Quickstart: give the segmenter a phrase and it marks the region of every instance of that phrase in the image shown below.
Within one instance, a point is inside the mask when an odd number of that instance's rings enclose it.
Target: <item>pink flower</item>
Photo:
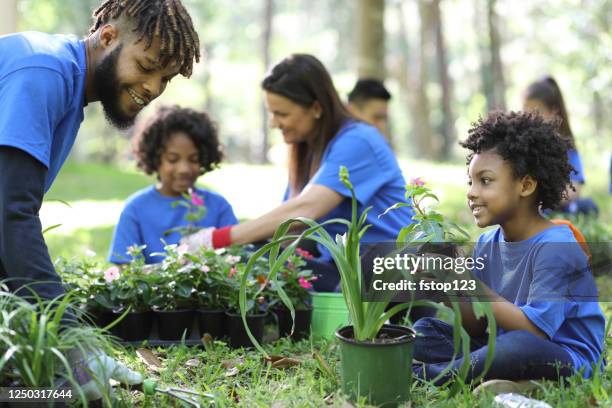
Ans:
[[[313,257],[310,253],[310,252],[301,248],[296,248],[296,253],[300,256],[308,260],[312,259]]]
[[[182,244],[177,247],[177,253],[179,257],[184,255],[184,254],[188,252],[189,246],[186,244]]]
[[[203,265],[201,268],[201,271],[205,273],[207,273],[211,270],[210,269],[207,265]]]
[[[305,289],[312,289],[312,284],[303,277],[300,277],[298,280],[300,286]]]
[[[191,197],[191,203],[196,206],[204,206],[204,198],[194,192],[192,192]]]
[[[237,271],[238,270],[234,267],[232,267],[229,273],[229,277],[234,277],[236,275]]]
[[[120,274],[120,270],[118,266],[110,266],[104,273],[104,278],[108,284],[109,283],[110,283],[118,278]]]
[[[426,183],[419,177],[415,177],[417,178],[413,178],[410,180],[410,184],[416,186],[422,186]]]

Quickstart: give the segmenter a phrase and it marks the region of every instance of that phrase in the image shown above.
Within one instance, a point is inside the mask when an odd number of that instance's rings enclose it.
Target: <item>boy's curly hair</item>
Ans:
[[[545,121],[539,114],[532,112],[512,112],[506,113],[497,111],[488,114],[484,119],[480,118],[468,132],[468,138],[459,145],[472,151],[467,157],[467,165],[471,161],[474,155],[492,149],[511,165],[515,178],[521,178],[530,174],[537,182],[537,202],[544,208],[554,209],[566,195],[565,191],[566,185],[570,183],[570,171],[576,172],[568,162],[567,152],[570,148],[569,143],[559,135],[556,122]]]
[[[155,114],[139,126],[132,141],[133,150],[138,166],[147,174],[153,174],[157,172],[161,162],[161,156],[171,135],[176,132],[183,132],[189,136],[199,151],[199,161],[201,168],[200,174],[210,171],[218,166],[223,157],[218,138],[217,127],[206,112],[201,112],[188,108],[182,108],[177,105],[159,107]]]

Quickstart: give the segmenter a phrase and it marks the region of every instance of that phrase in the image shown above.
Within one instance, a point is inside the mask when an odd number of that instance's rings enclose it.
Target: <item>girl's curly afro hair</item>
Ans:
[[[201,112],[188,108],[184,108],[174,105],[160,107],[155,114],[142,124],[136,132],[133,141],[133,150],[138,166],[148,174],[156,173],[161,163],[161,156],[164,151],[167,142],[175,132],[182,132],[189,136],[199,151],[199,161],[201,168],[201,174],[213,170],[221,161],[223,156],[218,139],[217,126],[205,112]]]
[[[565,196],[566,187],[570,182],[569,176],[571,171],[575,171],[568,161],[567,153],[570,146],[568,142],[559,135],[557,123],[544,120],[539,114],[530,112],[492,112],[483,119],[479,119],[468,132],[468,138],[459,145],[472,151],[467,158],[468,165],[475,154],[492,149],[511,165],[515,178],[521,178],[530,174],[537,182],[537,201],[544,208],[554,209]]]

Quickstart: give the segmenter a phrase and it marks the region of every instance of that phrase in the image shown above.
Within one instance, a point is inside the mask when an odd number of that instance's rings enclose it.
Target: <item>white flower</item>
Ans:
[[[94,251],[90,249],[86,249],[85,254],[85,256],[90,257],[94,257],[96,256],[96,252],[94,252]]]

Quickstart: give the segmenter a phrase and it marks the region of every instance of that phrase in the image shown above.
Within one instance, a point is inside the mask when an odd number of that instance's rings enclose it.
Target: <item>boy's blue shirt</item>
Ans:
[[[474,274],[495,292],[519,307],[531,322],[546,334],[550,340],[564,348],[570,355],[577,370],[584,368],[585,378],[592,375],[591,363],[596,363],[602,352],[605,323],[605,319],[597,301],[597,289],[586,256],[575,239],[570,229],[566,226],[553,226],[526,240],[518,242],[506,242],[500,227],[481,235],[474,252],[474,257],[484,257],[486,266],[481,270],[474,269]]]
[[[381,216],[388,208],[399,202],[404,202],[406,182],[393,152],[384,138],[375,128],[362,122],[350,121],[343,126],[326,147],[319,168],[308,184],[324,185],[347,198],[328,214],[316,220],[320,223],[333,218],[351,219],[351,193],[340,180],[339,175],[340,166],[347,167],[358,203],[359,214],[367,207],[372,206],[365,223],[371,225],[363,237],[362,242],[369,243],[395,241],[401,228],[411,223],[414,212],[411,207],[399,208]],[[345,225],[331,223],[324,228],[333,238],[338,234],[344,234],[347,229]],[[329,253],[322,247],[318,246],[324,260],[330,259]],[[288,188],[283,199],[288,197]]]
[[[132,258],[126,252],[131,245],[147,245],[143,252],[147,264],[161,262],[164,257],[150,255],[157,252],[163,252],[164,246],[162,239],[169,245],[178,243],[181,237],[179,232],[174,232],[166,236],[163,234],[170,229],[189,225],[185,219],[188,209],[182,206],[173,207],[172,204],[183,198],[162,196],[154,186],[149,186],[135,193],[129,197],[123,210],[115,230],[108,258],[110,262],[121,264],[129,262]],[[230,204],[219,194],[196,187],[196,193],[203,197],[205,206],[207,210],[205,217],[198,221],[195,225],[199,227],[222,227],[237,224],[237,219]]]
[[[83,109],[85,102],[86,53],[84,42],[73,36],[53,35],[35,32],[26,32],[0,36],[0,108],[0,145],[18,148],[28,153],[47,167],[48,171],[45,182],[45,192],[49,189],[72,148],[83,118]]]

